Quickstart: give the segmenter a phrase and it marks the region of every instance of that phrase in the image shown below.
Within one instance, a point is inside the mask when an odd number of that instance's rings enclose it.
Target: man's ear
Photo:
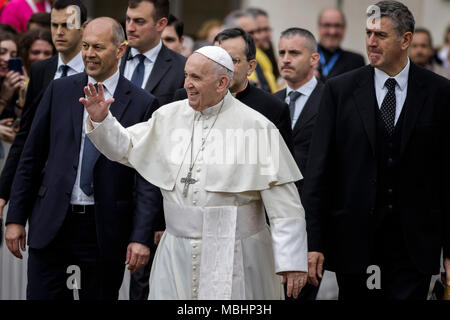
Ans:
[[[119,61],[123,56],[125,54],[127,45],[125,41],[120,45],[119,45],[118,49],[117,49],[118,51],[118,55],[117,53],[118,59]]]
[[[225,91],[229,89],[228,88],[230,84],[230,79],[225,75],[221,75],[219,79],[217,88],[217,92],[220,93]]]
[[[257,66],[257,62],[256,59],[253,59],[249,61],[249,69],[247,73],[247,76],[250,76],[255,70]]]
[[[401,41],[401,45],[403,50],[407,50],[411,44],[413,36],[413,33],[411,32],[406,32],[402,37]]]
[[[313,53],[311,56],[311,66],[313,67],[317,66],[320,60],[320,54],[318,53]]]
[[[166,27],[168,23],[168,19],[166,18],[162,18],[158,20],[156,24],[156,28],[159,33],[162,33],[165,28]]]

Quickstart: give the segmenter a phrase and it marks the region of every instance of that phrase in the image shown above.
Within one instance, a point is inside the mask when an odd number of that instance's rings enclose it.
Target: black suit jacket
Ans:
[[[10,196],[11,188],[19,160],[23,150],[24,145],[30,131],[32,122],[34,118],[37,108],[45,90],[53,79],[57,70],[58,60],[58,55],[54,56],[54,57],[34,63],[31,67],[30,76],[30,80],[27,91],[25,103],[22,114],[19,131],[11,147],[6,161],[0,177],[0,197],[8,201]]]
[[[29,220],[29,230],[28,243],[30,247],[39,249],[48,246],[60,230],[67,213],[78,169],[84,106],[77,100],[84,95],[83,89],[87,82],[87,74],[81,73],[76,75],[53,81],[45,93],[39,106],[21,157],[12,188],[11,199],[6,223],[16,223],[24,225]],[[148,245],[152,242],[150,230],[155,218],[162,213],[162,198],[159,190],[144,180],[133,169],[107,159],[104,155],[99,155],[94,168],[94,182],[95,216],[99,249],[104,259],[124,259],[128,242],[139,242]],[[115,101],[111,106],[111,112],[125,128],[148,119],[154,110],[159,106],[156,99],[121,76],[114,95]]]
[[[310,148],[303,198],[306,214],[309,250],[324,252],[328,269],[346,273],[366,273],[371,251],[372,232],[376,218],[377,180],[376,113],[377,104],[374,83],[374,68],[367,66],[328,81],[324,90]],[[401,231],[407,249],[407,253],[418,270],[428,274],[435,274],[439,272],[441,246],[446,257],[450,257],[450,187],[450,136],[448,126],[450,119],[450,85],[449,81],[411,63],[401,132],[400,153],[393,183],[398,191],[392,202],[401,222]]]
[[[336,63],[329,73],[326,77],[322,75],[320,63],[319,68],[320,77],[321,81],[325,82],[329,79],[342,74],[353,70],[361,67],[365,65],[364,57],[360,54],[349,51],[343,50],[341,48],[341,53]]]
[[[161,106],[172,102],[173,97],[176,90],[184,86],[184,69],[186,61],[186,58],[179,54],[169,49],[163,44],[161,49],[155,62],[153,68],[146,85],[145,89],[157,98]],[[130,52],[132,47],[128,47],[121,61],[120,68],[120,73],[123,75],[127,61],[131,58]]]
[[[317,113],[319,109],[319,105],[324,86],[319,80],[317,84],[306,103],[292,131],[292,137],[294,145],[294,157],[299,168],[304,177],[306,174],[306,167],[311,139]],[[286,98],[286,89],[283,89],[274,94],[278,98],[284,102]]]
[[[292,154],[294,150],[293,146],[292,135],[291,122],[289,108],[285,103],[276,98],[272,95],[254,86],[249,83],[246,89],[236,95],[236,99],[262,114],[276,126]],[[183,88],[176,91],[173,100],[176,101],[183,100],[187,98],[186,90]]]

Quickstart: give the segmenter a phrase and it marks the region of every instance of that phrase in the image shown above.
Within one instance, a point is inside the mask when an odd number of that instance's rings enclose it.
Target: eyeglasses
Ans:
[[[343,24],[334,24],[326,23],[322,23],[321,22],[320,27],[328,29],[334,28],[337,29],[342,29],[346,26]]]

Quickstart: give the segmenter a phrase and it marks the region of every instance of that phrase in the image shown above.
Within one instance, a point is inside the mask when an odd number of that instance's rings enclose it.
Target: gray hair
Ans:
[[[228,88],[228,90],[230,86],[233,79],[234,73],[234,71],[232,71],[221,65],[215,62],[212,64],[214,65],[215,73],[219,76],[225,75],[229,80]]]
[[[297,35],[305,38],[306,40],[306,46],[310,51],[312,53],[317,53],[317,42],[313,34],[309,31],[305,29],[293,27],[286,30],[281,33],[280,39],[283,38],[289,38]]]
[[[235,10],[231,12],[224,18],[224,21],[222,29],[222,30],[239,27],[241,26],[238,23],[238,19],[242,17],[249,17],[254,18],[254,17],[251,13],[246,10]]]
[[[123,43],[125,42],[125,33],[122,26],[115,20],[114,21],[112,24],[112,28],[113,34],[112,40],[115,45],[119,46]]]
[[[399,38],[403,36],[407,32],[414,33],[415,27],[415,20],[412,14],[408,8],[403,4],[397,1],[379,1],[376,5],[380,10],[380,18],[387,17],[392,19],[393,26]],[[371,17],[373,13],[368,13],[366,16]]]

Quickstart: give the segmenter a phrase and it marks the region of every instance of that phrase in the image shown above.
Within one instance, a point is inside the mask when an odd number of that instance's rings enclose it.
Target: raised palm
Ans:
[[[80,98],[79,101],[83,104],[87,111],[92,121],[98,122],[102,122],[106,118],[108,114],[110,104],[114,103],[114,98],[109,99],[105,100],[104,92],[104,88],[102,83],[98,83],[98,91],[96,88],[91,82],[84,89],[85,97]]]

